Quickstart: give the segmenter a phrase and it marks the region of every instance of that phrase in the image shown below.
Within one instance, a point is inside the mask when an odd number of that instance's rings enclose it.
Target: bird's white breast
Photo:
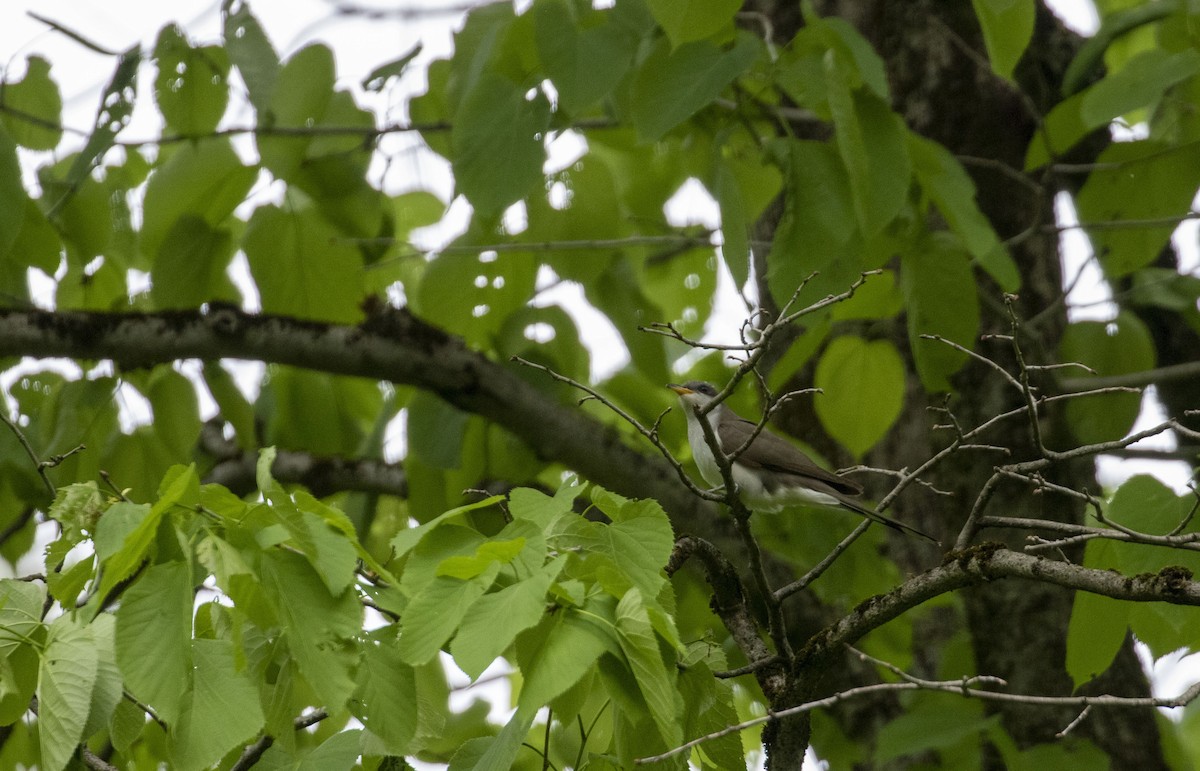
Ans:
[[[732,477],[739,490],[743,502],[753,510],[763,512],[776,512],[790,505],[800,503],[822,506],[839,506],[839,501],[833,496],[798,485],[768,491],[758,476],[735,461],[732,468]],[[688,427],[688,438],[696,464],[705,482],[714,487],[724,486],[724,482],[718,463],[706,440],[703,429],[695,413],[690,408],[687,415]],[[704,417],[714,429],[714,436],[723,406],[719,406]]]

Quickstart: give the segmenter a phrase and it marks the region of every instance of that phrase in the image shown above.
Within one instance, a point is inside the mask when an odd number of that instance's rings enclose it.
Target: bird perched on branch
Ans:
[[[917,529],[882,514],[855,500],[863,491],[858,484],[820,467],[793,445],[764,428],[755,435],[758,425],[739,416],[723,403],[716,404],[708,413],[699,413],[714,400],[718,392],[713,385],[699,380],[681,384],[668,384],[669,388],[679,395],[688,421],[688,440],[701,475],[709,485],[721,487],[724,483],[719,463],[706,439],[701,419],[708,422],[723,454],[728,457],[741,451],[731,462],[731,475],[743,502],[753,511],[774,512],[796,503],[844,508],[899,531],[920,536],[936,543],[936,539]]]

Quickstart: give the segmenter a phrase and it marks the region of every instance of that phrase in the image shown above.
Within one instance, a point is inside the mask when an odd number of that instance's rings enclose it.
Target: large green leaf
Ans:
[[[50,63],[42,57],[34,55],[27,58],[25,76],[19,81],[4,83],[0,95],[7,110],[2,114],[3,125],[14,140],[22,146],[34,150],[52,150],[58,145],[63,133],[60,127],[62,107],[62,97],[58,85],[50,76]]]
[[[417,731],[418,707],[415,676],[412,668],[405,663],[390,640],[386,640],[382,645],[367,645],[359,672],[359,687],[354,704],[358,705],[356,715],[373,734],[385,742],[389,754],[404,754]]]
[[[279,57],[256,18],[251,14],[249,3],[241,3],[235,13],[226,15],[223,21],[223,36],[230,59],[237,67],[243,81],[246,85],[250,101],[259,112],[261,119],[269,119],[268,112],[279,76],[280,66]]]
[[[640,591],[633,587],[622,597],[616,609],[616,632],[623,652],[660,735],[669,748],[681,744],[682,736],[680,721],[682,705],[676,685],[675,661],[665,662]]]
[[[1058,358],[1063,362],[1078,362],[1092,368],[1100,376],[1122,375],[1154,368],[1156,358],[1154,344],[1149,331],[1141,320],[1130,312],[1122,311],[1113,322],[1082,321],[1068,325],[1060,341]],[[1084,443],[1111,441],[1122,438],[1132,428],[1140,409],[1142,395],[1135,393],[1116,393],[1073,398],[1067,405],[1067,417],[1072,430],[1078,440]],[[1083,381],[1092,376],[1078,369],[1069,369],[1070,376]]]
[[[362,256],[357,249],[343,241],[337,232],[310,211],[283,210],[275,206],[263,206],[256,210],[248,223],[242,244],[261,295],[264,312],[346,323],[356,322],[362,314],[359,304],[363,293]]]
[[[24,642],[33,641],[36,630],[41,626],[42,604],[45,598],[45,590],[39,583],[9,579],[0,579],[0,658],[6,657]]]
[[[859,459],[884,436],[899,416],[903,407],[905,388],[905,376],[903,362],[892,344],[886,340],[868,341],[855,336],[845,335],[834,339],[825,350],[816,368],[814,384],[824,392],[815,398],[816,412],[827,432]]]
[[[982,29],[985,43],[993,69],[999,76],[1012,80],[1014,69],[1032,38],[1037,8],[1034,0],[973,0],[973,5]]]
[[[943,145],[908,132],[908,149],[913,161],[913,170],[917,180],[951,227],[956,232],[971,255],[1005,291],[1014,292],[1020,287],[1020,276],[1015,263],[999,240],[991,224],[981,212],[976,202],[976,187],[958,161]]]
[[[132,117],[137,92],[136,79],[142,56],[140,46],[134,45],[119,56],[113,76],[106,86],[102,95],[93,130],[83,148],[75,157],[65,178],[65,189],[51,201],[51,211],[56,212],[78,189],[81,183],[89,177],[94,166],[114,144],[117,133],[125,127]]]
[[[837,56],[828,56],[825,61],[829,105],[836,131],[836,145],[847,171],[859,226],[864,236],[869,237],[883,229],[900,211],[906,200],[912,172],[904,124],[883,99],[869,91],[851,88],[855,75],[849,64]]]
[[[282,622],[289,649],[306,681],[325,705],[341,705],[356,687],[349,673],[355,657],[346,642],[361,631],[362,611],[354,591],[348,590],[337,596],[332,595],[319,575],[303,556],[290,552],[273,551],[264,553],[261,570],[261,583]],[[322,623],[314,624],[313,619],[320,619]]]
[[[257,168],[243,165],[227,139],[217,138],[197,141],[178,147],[164,165],[155,171],[147,181],[141,244],[143,254],[152,259],[157,258],[168,236],[179,220],[188,217],[195,217],[214,227],[221,224],[243,200],[257,177]]]
[[[596,23],[584,26],[573,16],[578,10],[578,4],[573,5],[564,0],[550,0],[534,4],[538,54],[557,91],[561,107],[569,113],[578,113],[608,95],[618,84],[630,67],[637,41],[614,20],[615,13],[593,11],[589,14]]]
[[[648,0],[647,4],[655,19],[663,29],[674,46],[704,39],[731,26],[734,15],[742,6],[741,0]]]
[[[288,449],[307,451],[319,455],[355,456],[359,451],[382,407],[382,396],[377,383],[366,379],[334,375],[278,365],[270,370],[263,396],[271,406],[265,433],[265,443]],[[311,404],[324,404],[324,408],[314,415]]]
[[[99,652],[91,627],[71,615],[62,615],[50,625],[47,644],[42,653],[37,691],[39,710],[39,742],[42,768],[56,771],[65,768],[74,755],[88,720],[99,667]]]
[[[193,584],[188,564],[182,562],[171,562],[153,566],[125,592],[117,614],[116,643],[117,662],[130,692],[154,709],[162,719],[173,726],[179,718],[186,694],[192,685],[191,637]]]
[[[214,764],[234,748],[251,740],[263,726],[265,721],[255,683],[238,664],[234,643],[227,640],[196,639],[191,642],[191,656],[194,663],[194,688],[185,698],[183,715],[177,728],[171,732],[168,750],[172,760],[172,767],[188,771],[205,768]]]
[[[183,31],[172,23],[160,31],[154,50],[157,72],[155,80],[155,98],[169,128],[183,135],[198,135],[214,131],[224,114],[228,99],[227,79],[230,67],[228,56],[223,48],[216,46],[193,47]]]
[[[453,152],[452,163],[456,185],[482,216],[494,216],[532,191],[541,179],[545,154],[542,138],[549,124],[549,103],[540,91],[528,99],[524,89],[501,75],[485,72],[464,99],[451,132]]]
[[[1036,169],[1067,152],[1090,132],[1140,108],[1156,104],[1168,89],[1200,72],[1200,52],[1190,49],[1173,53],[1156,48],[1140,54],[1125,67],[1056,105],[1046,117],[1040,130],[1030,142],[1025,161],[1025,169]]]
[[[672,129],[712,102],[736,78],[747,70],[758,56],[762,44],[754,35],[739,33],[732,48],[725,50],[708,41],[687,43],[672,49],[666,38],[661,40],[641,64],[633,85],[633,121],[643,142],[656,141]]]
[[[619,654],[620,650],[613,628],[605,629],[600,626],[600,619],[609,624],[614,624],[612,608],[604,610],[595,602],[583,611],[573,609],[561,609],[557,613],[545,616],[538,626],[523,633],[518,641],[518,660],[525,681],[519,696],[519,705],[530,710],[536,710],[569,689],[594,667],[597,659],[606,651]]]
[[[205,302],[217,300],[238,304],[242,298],[226,272],[234,253],[233,237],[227,230],[215,228],[200,217],[186,214],[179,218],[167,232],[161,247],[154,257],[152,272],[151,297],[156,307],[164,309],[196,307]]]
[[[980,323],[980,308],[974,279],[967,256],[956,236],[946,233],[932,233],[919,242],[912,251],[903,255],[901,277],[905,298],[909,338],[917,369],[926,390],[933,392],[951,390],[950,378],[966,361],[967,355],[941,342],[925,339],[920,335],[938,335],[973,350]]]
[[[6,132],[0,130],[0,254],[7,253],[17,240],[25,221],[25,213],[28,197],[21,182],[21,171],[17,156],[16,145]]]
[[[1089,231],[1094,249],[1108,277],[1115,278],[1126,275],[1153,262],[1166,244],[1177,223],[1171,220],[1186,212],[1197,191],[1197,181],[1200,177],[1200,148],[1191,143],[1176,147],[1157,141],[1146,141],[1111,143],[1097,159],[1097,168],[1089,176],[1075,200],[1082,223],[1105,223]]]
[[[447,576],[438,576],[410,602],[401,621],[400,654],[405,661],[415,666],[429,662],[454,633],[475,601],[483,595],[499,572],[501,566],[494,562],[481,576],[468,580]]]
[[[518,634],[538,623],[546,611],[546,592],[561,570],[566,559],[560,558],[533,576],[479,598],[469,610],[451,646],[451,652],[460,668],[473,678],[477,677],[512,644]]]
[[[851,247],[856,231],[853,197],[845,168],[835,149],[825,143],[806,141],[789,141],[775,146],[785,168],[786,190],[784,214],[768,257],[768,281],[774,298],[781,304],[789,299],[802,282],[815,272],[819,274],[805,289],[799,307],[803,307],[804,301],[814,301],[828,294],[844,291],[857,276],[862,267]]]

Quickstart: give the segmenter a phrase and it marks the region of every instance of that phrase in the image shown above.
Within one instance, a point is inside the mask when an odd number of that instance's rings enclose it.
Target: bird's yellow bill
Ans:
[[[677,384],[667,384],[667,387],[671,390],[680,395],[684,395],[694,393],[693,390],[685,386]]]

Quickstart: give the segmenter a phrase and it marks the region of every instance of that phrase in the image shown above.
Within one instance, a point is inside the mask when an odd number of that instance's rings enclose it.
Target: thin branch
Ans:
[[[260,760],[262,756],[274,743],[274,738],[270,734],[265,734],[255,742],[245,748],[236,763],[231,766],[230,771],[246,771],[255,765]],[[329,714],[324,710],[317,710],[309,714],[295,718],[293,724],[294,730],[302,730],[327,718]]]
[[[702,489],[693,482],[683,467],[661,440],[657,432],[660,416],[652,428],[647,428],[633,416],[589,386],[564,375],[544,365],[529,361],[519,356],[511,356],[510,361],[545,372],[554,380],[565,383],[588,394],[588,398],[599,402],[624,420],[654,445],[672,466],[683,483],[699,498],[715,502],[725,501],[725,496]]]
[[[80,745],[80,758],[86,766],[94,771],[120,771],[117,767],[107,762],[98,756],[85,744]]]
[[[799,579],[776,590],[773,598],[778,602],[806,588],[821,575],[860,537],[866,532],[873,521],[864,518],[853,531],[840,542],[818,563]]]
[[[8,416],[6,410],[0,409],[0,420],[9,427],[28,456],[52,499],[56,496],[56,489],[53,483],[49,478],[46,469],[50,467],[41,460],[29,441],[14,420]]]
[[[1073,378],[1065,378],[1059,381],[1059,386],[1066,392],[1080,392],[1097,388],[1112,387],[1142,387],[1160,383],[1200,379],[1200,361],[1195,361],[1161,367],[1154,369],[1119,375]]]

